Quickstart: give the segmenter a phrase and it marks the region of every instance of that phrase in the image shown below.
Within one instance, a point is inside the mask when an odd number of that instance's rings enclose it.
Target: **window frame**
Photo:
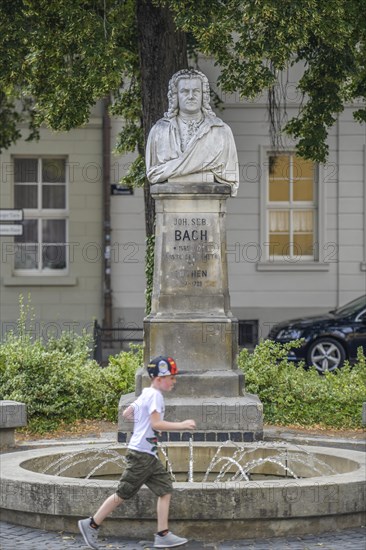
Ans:
[[[313,201],[298,201],[295,207],[292,202],[269,202],[269,157],[274,154],[273,148],[261,146],[259,154],[261,171],[260,169],[260,239],[262,250],[261,258],[257,265],[257,271],[327,271],[329,268],[329,264],[326,260],[325,231],[325,194],[324,165],[320,164],[314,164],[314,182]],[[297,210],[309,210],[310,204],[313,211],[313,243],[314,255],[302,257],[298,256],[284,258],[270,255],[269,240],[269,212],[272,210],[286,210],[290,212]],[[293,148],[287,148],[279,154],[296,155],[296,150]]]
[[[61,277],[69,274],[69,261],[67,244],[69,241],[69,190],[68,165],[68,159],[67,155],[56,155],[52,154],[38,155],[26,155],[18,154],[12,156],[13,168],[13,199],[15,205],[15,190],[17,185],[37,185],[37,208],[22,208],[24,213],[24,221],[29,220],[37,220],[37,233],[38,241],[36,245],[38,248],[38,267],[34,269],[30,268],[16,268],[14,262],[13,267],[13,273],[15,276],[36,277]],[[46,267],[42,267],[42,262],[43,248],[44,244],[54,244],[52,243],[44,243],[42,236],[42,224],[43,220],[61,220],[65,221],[65,243],[65,256],[66,264],[65,268],[58,269]],[[65,208],[41,208],[42,202],[42,188],[44,184],[49,185],[64,185],[65,189]],[[60,159],[65,161],[65,182],[48,182],[42,180],[42,165],[44,159]],[[37,160],[37,182],[15,182],[15,162],[17,159],[22,160]],[[15,246],[21,244],[14,242]],[[56,245],[61,243],[53,243]]]

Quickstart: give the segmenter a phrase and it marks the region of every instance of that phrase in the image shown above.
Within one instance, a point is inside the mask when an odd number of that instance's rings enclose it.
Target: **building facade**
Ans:
[[[102,240],[102,151],[101,147],[102,115],[101,106],[93,111],[88,126],[66,133],[56,133],[42,128],[39,142],[27,142],[22,140],[1,155],[1,209],[20,209],[24,212],[23,236],[1,236],[1,311],[2,337],[8,331],[14,329],[19,315],[19,296],[23,296],[25,302],[30,302],[34,316],[33,329],[35,333],[47,337],[60,334],[62,330],[74,330],[79,333],[92,327],[94,319],[100,319],[103,313],[102,292],[102,259],[104,254]]]

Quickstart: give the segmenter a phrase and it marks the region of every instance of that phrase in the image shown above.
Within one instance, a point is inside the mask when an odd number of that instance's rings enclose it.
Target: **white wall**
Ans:
[[[69,223],[69,255],[70,261],[69,272],[64,276],[15,276],[13,272],[13,257],[11,251],[13,239],[1,237],[1,321],[3,325],[2,334],[13,325],[19,314],[19,294],[30,295],[38,328],[41,321],[45,324],[49,336],[53,329],[56,333],[71,326],[79,332],[85,327],[90,328],[95,318],[101,319],[102,313],[102,212],[102,163],[101,118],[93,116],[87,127],[63,133],[56,133],[42,128],[39,142],[27,142],[21,140],[0,156],[1,168],[1,208],[10,208],[14,206],[13,197],[12,155],[66,155],[69,165],[68,173]]]

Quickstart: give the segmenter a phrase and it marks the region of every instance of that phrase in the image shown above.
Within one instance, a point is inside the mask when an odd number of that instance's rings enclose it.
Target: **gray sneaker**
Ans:
[[[175,535],[169,531],[165,536],[160,536],[157,534],[155,534],[154,539],[154,548],[167,548],[176,547],[187,543],[189,541],[185,538],[182,538]]]
[[[95,549],[99,549],[97,542],[98,534],[98,530],[90,526],[90,522],[91,518],[86,518],[78,521],[78,526],[81,533],[86,544],[90,548]]]

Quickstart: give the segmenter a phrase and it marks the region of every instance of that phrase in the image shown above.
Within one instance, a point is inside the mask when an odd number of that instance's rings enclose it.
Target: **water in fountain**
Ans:
[[[188,480],[189,482],[193,482],[194,480],[193,476],[194,468],[194,464],[193,445],[193,439],[192,435],[189,439],[189,465]]]
[[[232,466],[235,465],[237,469],[236,473],[230,478],[230,481],[250,481],[249,473],[257,467],[266,463],[272,463],[284,470],[286,476],[290,476],[295,479],[300,478],[288,464],[289,460],[293,463],[298,463],[309,468],[313,474],[322,474],[326,473],[330,475],[337,473],[330,465],[319,459],[313,454],[308,451],[304,451],[301,447],[297,446],[298,452],[291,452],[291,455],[288,454],[288,448],[286,445],[274,446],[273,443],[259,443],[253,448],[244,447],[234,444],[237,448],[232,457],[227,457],[219,456],[223,448],[228,444],[233,445],[233,442],[228,440],[220,445],[210,463],[203,478],[203,482],[207,481],[209,476],[219,462],[225,462],[214,481],[218,482],[223,480],[228,471],[232,475]],[[270,456],[263,458],[258,458],[248,461],[247,456],[257,452],[259,448],[273,449],[277,451],[274,456]],[[276,453],[282,447],[282,452]]]
[[[226,477],[228,481],[250,481],[252,472],[259,466],[270,464],[278,466],[284,477],[299,478],[294,468],[296,464],[307,467],[312,475],[336,474],[337,472],[330,466],[310,452],[297,445],[292,445],[291,450],[287,444],[275,444],[271,442],[259,442],[254,446],[239,444],[228,440],[219,445],[202,478],[203,483],[208,481],[210,475],[212,482],[224,482]],[[60,476],[70,468],[83,463],[93,462],[91,469],[85,476],[86,480],[91,478],[106,465],[111,464],[119,466],[121,470],[125,467],[126,461],[125,457],[120,453],[118,449],[107,447],[95,449],[85,449],[73,452],[57,458],[44,469],[42,473]],[[193,437],[190,436],[188,448],[188,466],[187,481],[194,482],[195,471],[194,466],[194,448]],[[159,443],[159,448],[165,460],[166,468],[172,476],[174,481],[177,481],[168,455],[169,445]],[[272,449],[276,453],[260,458],[250,458],[261,449],[265,449],[266,454]],[[230,446],[230,450],[235,449],[231,456],[222,455],[223,448]],[[221,463],[221,469],[216,473],[215,468]],[[277,478],[281,474],[275,474]]]
[[[126,464],[126,458],[114,447],[107,446],[97,449],[91,449],[89,448],[68,453],[50,462],[47,467],[42,470],[41,473],[58,476],[60,476],[69,469],[77,465],[85,463],[91,460],[94,462],[99,458],[100,462],[85,476],[85,479],[89,479],[96,474],[97,471],[107,464],[117,464],[122,470]],[[174,481],[176,480],[171,463],[168,456],[166,445],[160,444],[159,442],[158,446],[164,457],[167,469],[172,476]],[[126,448],[124,445],[119,448]]]
[[[96,465],[91,472],[87,474],[86,479],[90,478],[94,471],[98,470],[104,465],[110,463],[117,463],[122,468],[126,465],[126,460],[124,456],[119,453],[117,449],[107,447],[96,449],[89,449],[91,448],[75,451],[64,455],[49,463],[47,467],[43,469],[41,473],[52,475],[60,476],[71,467],[93,460],[94,461],[98,458],[103,461]],[[105,454],[109,457],[104,458]]]
[[[173,469],[170,461],[168,456],[167,447],[164,445],[160,443],[158,443],[158,446],[162,453],[165,459],[166,467],[167,471],[169,472],[173,479],[173,481],[176,481],[176,478],[173,472]]]
[[[247,474],[243,469],[241,465],[234,459],[230,457],[218,457],[213,466],[217,464],[221,461],[225,461],[225,464],[220,471],[214,482],[218,482],[222,480],[225,475],[227,471],[231,466],[231,465],[235,465],[238,469],[242,479],[249,482],[249,478]],[[209,469],[205,474],[206,478],[209,475],[210,471]]]

